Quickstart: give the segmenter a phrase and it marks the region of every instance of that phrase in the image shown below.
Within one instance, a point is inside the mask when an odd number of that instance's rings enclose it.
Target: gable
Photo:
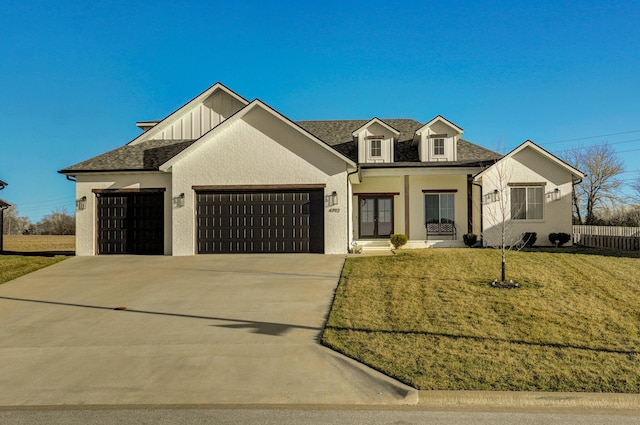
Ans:
[[[550,181],[559,180],[578,181],[584,177],[583,173],[550,153],[529,140],[527,140],[487,169],[476,175],[475,180],[481,180],[482,176],[505,163],[508,169],[513,169],[516,174],[526,172],[533,173]]]
[[[220,136],[228,137],[236,129],[239,122],[245,123],[263,135],[316,166],[323,169],[327,167],[332,169],[336,166],[343,171],[348,167],[355,168],[356,164],[320,140],[263,103],[257,99],[248,105],[230,119],[226,121],[198,140],[186,149],[168,161],[159,168],[163,171],[167,171],[197,150],[214,140],[220,140]],[[235,149],[242,150],[250,143],[252,135],[243,137],[234,136]],[[235,158],[248,160],[248,156],[231,155]]]
[[[247,105],[247,101],[221,84],[217,83],[162,120],[158,121],[148,121],[139,123],[139,126],[147,129],[143,134],[129,143],[135,144],[150,140],[196,140]]]
[[[267,127],[257,121],[262,119],[259,113],[241,120],[237,120],[225,126],[224,131],[216,131],[205,136],[201,143],[184,153],[170,168],[176,181],[184,181],[191,185],[207,185],[213,182],[217,185],[233,185],[321,183],[331,176],[343,176],[347,168],[345,163],[330,152],[304,139],[303,135],[290,133],[287,129],[277,124],[269,123]]]

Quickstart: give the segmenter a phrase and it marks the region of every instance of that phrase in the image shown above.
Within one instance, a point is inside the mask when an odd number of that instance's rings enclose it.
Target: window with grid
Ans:
[[[382,140],[376,139],[370,141],[370,156],[373,157],[381,157],[382,155],[381,148],[381,144]]]
[[[511,187],[511,216],[513,220],[538,220],[543,219],[543,211],[544,187],[540,186],[534,186],[530,187]]]
[[[434,156],[443,156],[445,153],[445,143],[444,138],[435,138],[437,139],[433,139],[433,152]]]

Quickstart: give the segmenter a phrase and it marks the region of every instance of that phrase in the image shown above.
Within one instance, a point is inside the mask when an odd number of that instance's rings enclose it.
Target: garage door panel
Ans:
[[[98,232],[98,254],[162,254],[164,250],[164,193],[154,193],[97,194]]]
[[[198,253],[271,252],[323,252],[324,245],[322,191],[250,192],[228,193],[197,192]],[[312,217],[312,204],[320,201],[320,209],[316,208],[316,217]],[[320,231],[312,231],[313,227],[321,227]]]

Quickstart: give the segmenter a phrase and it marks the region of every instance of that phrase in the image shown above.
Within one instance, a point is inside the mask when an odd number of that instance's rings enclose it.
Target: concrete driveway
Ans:
[[[344,256],[298,255],[228,255],[177,257],[145,256],[75,257],[0,286],[0,406],[33,405],[192,404],[410,404],[418,402],[416,391],[321,346],[318,342],[344,260]]]

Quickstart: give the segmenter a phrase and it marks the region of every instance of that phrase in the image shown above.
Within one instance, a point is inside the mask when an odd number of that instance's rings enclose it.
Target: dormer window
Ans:
[[[374,140],[370,140],[370,156],[373,157],[381,157],[382,155],[382,140],[380,139],[372,139]]]
[[[443,138],[437,138],[433,139],[433,155],[436,156],[444,156],[445,152],[445,139]]]
[[[452,123],[441,116],[437,116],[422,127],[416,130],[414,134],[413,143],[418,145],[419,158],[421,162],[436,162],[457,161],[457,144],[463,132],[461,128]]]
[[[394,148],[400,134],[401,133],[378,118],[374,118],[351,133],[357,146],[358,154],[358,162],[363,164],[368,163],[372,164],[391,163],[394,161]]]

